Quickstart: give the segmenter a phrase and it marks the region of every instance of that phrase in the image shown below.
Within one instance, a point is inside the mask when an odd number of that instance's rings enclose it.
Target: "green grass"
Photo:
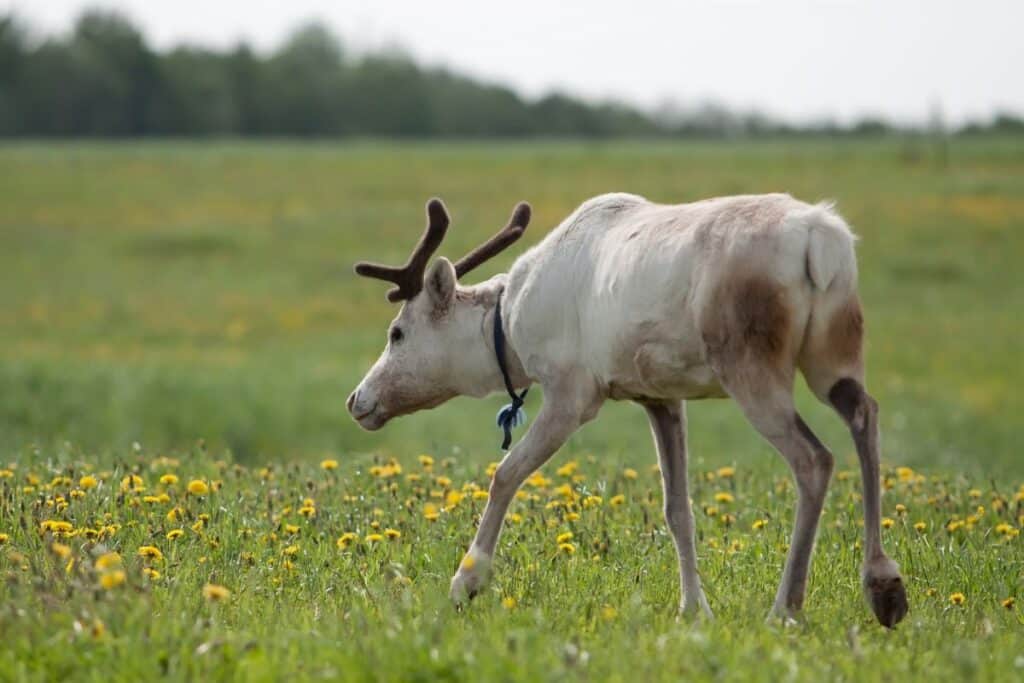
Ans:
[[[99,485],[72,495],[89,468],[65,456],[8,471],[0,481],[0,523],[9,536],[0,550],[0,624],[5,677],[20,680],[209,680],[681,680],[998,680],[1020,675],[1022,613],[1001,603],[1020,596],[1024,557],[1016,530],[1023,508],[1013,483],[973,486],[966,478],[886,472],[887,546],[901,562],[910,588],[911,614],[895,632],[880,628],[861,599],[858,577],[861,516],[856,473],[839,471],[823,519],[803,624],[784,628],[764,624],[783,562],[794,492],[788,478],[738,468],[732,477],[699,468],[693,472],[701,570],[715,622],[676,622],[678,591],[675,551],[660,519],[659,475],[646,466],[634,477],[606,459],[584,456],[571,476],[549,467],[547,480],[530,483],[503,535],[493,584],[460,614],[446,602],[447,582],[470,539],[484,502],[473,497],[487,486],[485,466],[468,458],[440,459],[426,472],[413,457],[400,459],[401,473],[364,457],[327,471],[314,464],[275,463],[269,473],[223,461],[199,451],[178,461],[131,452],[90,474]],[[224,586],[231,597],[216,604],[203,598],[205,584]],[[204,496],[189,495],[187,484],[196,477],[216,489]],[[72,537],[44,530],[48,520],[67,520]],[[570,531],[575,553],[561,552],[555,539]],[[393,528],[401,537],[372,543],[364,539]],[[138,557],[141,546],[157,546],[162,560]],[[103,579],[123,570],[125,583],[104,589]],[[100,556],[117,551],[122,560],[104,568]],[[356,536],[343,550],[336,542],[346,532]],[[424,517],[429,504],[440,510],[436,522]],[[176,484],[159,483],[167,472],[180,476]],[[309,498],[316,516],[299,513]],[[145,566],[160,572],[156,580],[145,577]],[[964,524],[948,532],[950,519]]]
[[[1024,372],[1019,356],[1024,290],[1024,139],[953,140],[946,162],[924,141],[677,144],[350,144],[232,143],[8,144],[0,146],[0,464],[0,531],[10,537],[0,551],[0,678],[171,678],[524,679],[799,679],[992,678],[1019,674],[1021,621],[999,603],[1024,587],[1020,540],[994,531],[1002,521],[1018,527]],[[420,513],[436,482],[380,481],[364,472],[374,458],[395,457],[412,473],[419,452],[436,456],[438,474],[486,485],[485,464],[499,457],[493,416],[502,399],[460,399],[372,434],[361,432],[344,412],[344,398],[379,353],[394,307],[384,302],[385,285],[352,275],[355,260],[400,261],[423,226],[423,201],[442,195],[455,219],[442,253],[456,257],[501,225],[516,201],[527,198],[536,210],[525,242],[535,242],[589,195],[630,190],[667,203],[741,192],[787,191],[806,200],[833,197],[860,236],[861,291],[868,324],[869,385],[882,407],[883,461],[925,473],[923,484],[896,483],[883,504],[896,525],[884,533],[911,586],[912,613],[892,634],[874,626],[857,588],[859,520],[856,477],[834,482],[812,575],[806,625],[782,631],[761,624],[778,580],[794,499],[786,467],[726,400],[689,406],[691,460],[700,508],[721,488],[735,489],[734,526],[700,513],[701,568],[718,621],[694,627],[674,622],[677,591],[674,553],[660,518],[653,450],[643,410],[614,403],[567,444],[546,475],[571,458],[581,462],[580,495],[597,490],[606,503],[571,524],[545,506],[553,494],[516,507],[524,519],[503,536],[495,585],[462,615],[452,612],[445,599],[447,580],[470,540],[481,503],[467,500],[432,525]],[[163,453],[180,458],[179,475],[222,479],[224,489],[201,500],[171,490],[172,501],[188,500],[184,538],[166,540],[168,503],[131,503],[140,495],[118,491],[124,473],[135,467],[156,492]],[[96,543],[79,535],[66,542],[77,562],[67,573],[39,523],[65,517],[76,529],[95,528],[107,513],[121,528],[101,544],[123,553],[128,582],[110,592],[97,588]],[[800,387],[797,399],[805,419],[836,453],[840,471],[856,469],[852,445],[838,419]],[[366,536],[374,509],[403,536],[396,542],[339,551],[333,542],[345,530]],[[165,552],[161,581],[149,585],[134,550],[151,541]],[[67,498],[84,470],[110,474],[81,499]],[[553,537],[572,527],[580,549],[572,558],[555,555]],[[200,594],[207,581],[230,587],[230,601],[208,606]],[[313,522],[282,511],[308,495],[318,504]],[[987,507],[970,530],[944,531],[949,520],[973,514]],[[703,475],[727,464],[739,467],[734,481],[707,481]],[[482,269],[479,278],[508,267],[516,248]],[[295,569],[282,570],[282,552],[296,540]],[[341,462],[333,476],[315,467],[324,456]],[[212,518],[201,534],[189,528],[204,509]],[[295,540],[281,531],[286,519],[303,527]],[[98,641],[86,632],[95,618],[106,626]],[[621,490],[629,502],[612,510],[607,501]],[[621,478],[624,466],[641,472],[636,482]],[[749,528],[757,517],[771,520],[762,533]],[[276,474],[266,483],[257,471],[269,463]],[[961,608],[948,603],[954,591],[968,596]],[[610,544],[592,561],[594,539]],[[542,396],[531,394],[527,408],[534,415]],[[58,513],[57,494],[71,503]]]

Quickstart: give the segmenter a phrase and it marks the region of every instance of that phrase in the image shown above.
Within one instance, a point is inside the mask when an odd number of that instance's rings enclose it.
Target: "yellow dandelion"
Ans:
[[[1003,522],[997,525],[994,530],[997,534],[1002,535],[1015,535],[1016,529],[1011,524]]]
[[[768,524],[768,520],[764,519],[757,519],[752,523],[751,528],[755,531],[759,531],[765,528]]]
[[[291,557],[297,555],[300,549],[299,545],[295,544],[292,544],[283,549],[282,554],[286,556]]]
[[[965,603],[966,599],[965,595],[960,592],[955,592],[950,595],[949,600],[953,605],[961,606]]]
[[[609,504],[613,507],[617,507],[626,503],[626,499],[624,494],[618,494],[609,499]]]
[[[917,532],[921,533],[925,532],[927,528],[927,524],[923,521],[920,521],[914,524],[914,528]]]
[[[625,479],[633,480],[637,479],[638,475],[637,471],[632,468],[625,468],[623,471],[623,475]]]
[[[163,558],[163,554],[156,546],[140,546],[137,552],[138,556],[154,561],[160,562]]]
[[[137,475],[132,474],[124,477],[121,482],[121,490],[127,492],[127,491],[140,492],[145,491],[145,486],[141,477]]]
[[[337,469],[339,464],[337,460],[333,459],[323,459],[320,464],[321,469],[328,471]]]
[[[144,567],[142,571],[143,575],[147,577],[151,581],[155,581],[159,580],[161,576],[160,572],[156,570],[149,567]]]
[[[717,473],[718,477],[725,478],[732,478],[735,474],[735,467],[729,466],[718,468]]]
[[[384,536],[378,533],[373,533],[365,536],[365,541],[369,544],[377,543],[383,540]]]
[[[436,505],[428,502],[424,506],[423,511],[423,517],[429,521],[436,521],[439,517],[439,513],[438,509]]]
[[[618,613],[615,607],[608,605],[604,605],[601,610],[601,616],[603,620],[608,621],[612,621],[617,617]]]
[[[706,506],[704,509],[704,513],[709,517],[715,517],[718,513],[718,508],[715,506]]]
[[[1015,605],[1015,597],[1008,597],[1001,602],[1002,607],[1008,610],[1012,610]]]
[[[106,590],[110,590],[124,584],[126,580],[126,574],[124,570],[119,569],[102,574],[99,578],[99,582],[101,587]]]
[[[489,497],[488,491],[483,490],[473,491],[472,498],[475,500],[487,500]]]
[[[358,538],[357,534],[350,532],[345,532],[337,539],[336,544],[339,549],[345,550]]]
[[[735,515],[728,513],[724,513],[720,518],[721,523],[725,526],[731,526],[735,521]]]
[[[518,513],[512,513],[508,515],[508,520],[513,523],[518,524],[522,522],[522,515]]]
[[[197,479],[189,482],[187,486],[187,489],[190,494],[197,496],[201,496],[206,495],[209,491],[209,487],[206,482]]]
[[[556,475],[563,477],[571,477],[579,467],[578,462],[574,461],[571,461],[559,467],[556,471]]]
[[[395,540],[401,537],[401,531],[391,528],[386,528],[384,531],[384,535],[389,539]]]
[[[982,495],[982,491],[978,489],[972,489],[968,491],[968,496],[972,499],[979,499]]]
[[[159,481],[161,484],[167,486],[171,486],[175,485],[179,482],[179,478],[177,475],[170,473],[162,475]]]
[[[714,497],[715,502],[722,504],[726,504],[734,502],[734,497],[731,493],[727,492],[717,492]]]
[[[576,546],[571,543],[562,543],[558,545],[558,550],[563,553],[569,555],[573,555],[576,551]]]
[[[911,468],[907,467],[898,467],[896,471],[899,481],[904,482],[909,482],[913,480],[915,476],[914,472]]]
[[[576,521],[580,519],[579,513],[573,512],[569,512],[565,514],[565,521],[572,522]]]
[[[175,540],[183,535],[184,533],[183,529],[177,528],[179,529],[174,529],[167,532],[166,537],[169,540]]]
[[[422,454],[417,457],[419,463],[423,469],[429,470],[434,464],[434,458],[431,456],[426,454]]]
[[[103,571],[113,569],[120,566],[122,562],[121,556],[115,552],[109,552],[102,555],[96,560],[95,565],[96,569]]]
[[[894,524],[894,520],[888,517],[884,517],[881,522],[881,526],[886,529],[891,528]]]
[[[517,602],[515,598],[511,596],[505,596],[502,600],[501,605],[507,610],[513,610],[517,606]]]
[[[458,491],[449,491],[445,498],[446,507],[449,509],[456,507],[464,498],[464,494]]]
[[[61,559],[68,559],[70,556],[72,551],[70,547],[62,543],[54,542],[51,546],[51,550],[54,554],[56,556]]]
[[[556,539],[556,544],[560,545],[566,543],[567,543],[573,539],[574,535],[572,532],[565,532],[558,535]]]
[[[98,481],[95,476],[89,475],[83,475],[79,480],[79,487],[84,490],[89,490],[98,486]]]
[[[0,533],[0,545],[4,545],[8,542],[10,538],[9,534],[5,533]]]
[[[227,588],[221,585],[211,584],[207,584],[203,586],[202,591],[203,597],[210,602],[220,602],[228,600],[231,594]]]

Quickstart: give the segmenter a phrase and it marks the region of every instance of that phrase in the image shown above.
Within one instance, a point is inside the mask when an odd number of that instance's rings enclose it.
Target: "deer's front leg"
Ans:
[[[596,411],[596,403],[591,397],[581,397],[578,391],[552,392],[545,386],[545,402],[536,420],[522,440],[512,448],[496,469],[490,487],[488,500],[475,537],[451,583],[450,598],[458,605],[465,603],[481,590],[489,577],[490,567],[505,515],[516,492],[525,480],[548,460],[574,431]]]

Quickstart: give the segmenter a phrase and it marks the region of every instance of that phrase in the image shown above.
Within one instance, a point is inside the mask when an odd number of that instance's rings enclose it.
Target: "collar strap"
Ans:
[[[493,335],[494,349],[497,361],[507,391],[513,402],[505,406],[500,410],[497,416],[497,426],[503,430],[504,436],[501,446],[502,450],[508,450],[512,437],[511,429],[525,422],[526,417],[522,407],[529,388],[524,389],[520,394],[516,394],[508,371],[506,357],[506,341],[502,325],[501,306],[501,294],[499,294],[494,313]]]

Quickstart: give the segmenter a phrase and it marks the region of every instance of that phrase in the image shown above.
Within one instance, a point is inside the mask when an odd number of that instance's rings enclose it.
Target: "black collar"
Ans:
[[[499,293],[494,312],[493,336],[495,353],[497,361],[507,392],[512,399],[512,403],[505,406],[500,410],[497,416],[497,424],[504,432],[504,438],[501,446],[502,450],[507,450],[511,442],[511,429],[525,422],[526,417],[522,407],[529,388],[524,389],[521,394],[516,395],[507,367],[505,347],[506,341],[503,329],[501,311],[501,293]]]

